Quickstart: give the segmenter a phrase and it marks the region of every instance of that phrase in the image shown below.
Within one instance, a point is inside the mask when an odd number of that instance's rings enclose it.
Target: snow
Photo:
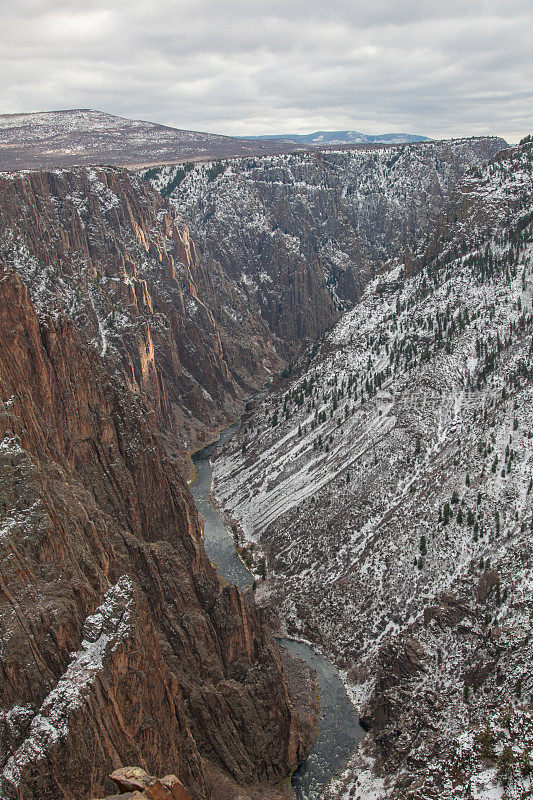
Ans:
[[[8,433],[0,442],[0,485],[7,479],[8,485],[0,526],[0,539],[10,540],[13,547],[17,547],[17,541],[20,537],[24,537],[33,526],[38,525],[47,517],[37,486],[33,480],[34,466],[26,451],[22,448],[18,437]],[[9,409],[15,399],[11,397],[4,401],[4,408]],[[11,484],[13,474],[17,483],[17,491],[13,493]]]
[[[24,742],[8,760],[2,772],[2,778],[14,787],[18,785],[23,771],[29,763],[48,759],[46,755],[68,735],[70,715],[82,705],[103,668],[105,657],[129,636],[133,628],[134,599],[133,586],[128,576],[122,576],[106,593],[101,604],[92,615],[87,618],[84,627],[84,638],[78,651],[72,655],[71,663],[52,691],[48,694],[32,721]]]
[[[354,274],[355,282],[364,283],[369,276],[371,263],[378,264],[403,251],[407,234],[415,243],[423,234],[461,173],[480,162],[479,142],[458,140],[423,145],[328,151],[323,153],[304,152],[249,159],[228,159],[223,162],[223,172],[212,178],[213,163],[197,164],[186,173],[170,193],[169,201],[189,226],[194,240],[220,262],[228,275],[232,275],[235,263],[243,266],[240,284],[248,289],[252,298],[270,295],[275,303],[285,290],[282,273],[285,264],[290,265],[290,275],[307,274],[309,267],[309,247],[315,259],[314,270],[322,269],[324,282],[337,311],[349,308],[353,299],[353,289],[338,286],[343,274]],[[166,193],[181,168],[168,166],[148,174],[154,187]],[[497,147],[497,140],[487,140],[489,147]]]
[[[141,120],[132,120],[88,109],[69,110],[21,114],[0,115],[0,163],[5,169],[82,164],[136,164],[173,163],[198,158],[214,158],[230,154],[234,155],[286,151],[297,145],[285,142],[252,141],[203,132],[184,130]]]
[[[336,324],[313,359],[308,351],[287,386],[267,398],[214,462],[214,495],[225,513],[237,524],[243,541],[255,541],[255,555],[267,555],[269,579],[257,599],[280,615],[289,634],[310,638],[343,668],[353,696],[363,707],[372,695],[381,646],[414,635],[434,661],[443,647],[446,655],[442,665],[412,680],[412,697],[443,696],[446,705],[437,713],[428,701],[426,713],[448,759],[455,746],[461,719],[467,719],[472,738],[484,725],[491,708],[509,705],[517,716],[517,746],[523,750],[529,740],[526,705],[533,696],[533,672],[527,634],[532,604],[531,526],[533,522],[533,496],[530,486],[533,464],[533,383],[522,371],[531,368],[533,246],[531,242],[531,159],[527,155],[485,170],[480,184],[467,178],[463,190],[468,216],[458,221],[450,241],[442,243],[439,266],[404,281],[401,263],[394,262],[368,285],[358,303]],[[493,626],[506,658],[503,680],[498,684],[492,672],[470,702],[463,697],[463,674],[478,659],[489,658],[482,647]],[[331,796],[341,798],[396,798],[395,790],[375,776],[357,755]],[[461,638],[423,622],[425,608],[438,605],[445,590],[459,596],[473,611]],[[476,586],[488,564],[499,574],[505,596],[487,601],[490,623],[475,605]],[[474,746],[469,767],[482,798],[503,797],[501,787],[481,763]],[[423,779],[430,787],[448,767],[430,761]],[[444,778],[442,798],[468,797]],[[478,265],[490,250],[495,271],[483,276]],[[524,235],[514,239],[511,267],[509,231],[521,229]],[[454,255],[455,242],[466,239],[466,250]],[[530,785],[516,777],[516,793]],[[494,366],[485,369],[489,353],[494,352]],[[450,509],[450,520],[442,522],[446,503]],[[514,688],[520,681],[522,701]],[[468,758],[459,748],[456,759]]]
[[[527,553],[532,496],[527,489],[533,465],[533,445],[529,428],[533,407],[531,385],[519,377],[522,363],[530,364],[532,259],[531,245],[521,249],[519,265],[481,281],[469,257],[480,257],[488,245],[495,259],[504,260],[509,246],[500,231],[526,217],[529,207],[519,207],[531,176],[526,164],[485,170],[481,181],[467,178],[463,188],[466,218],[457,222],[454,238],[441,244],[450,261],[420,275],[404,280],[402,227],[414,212],[420,258],[427,243],[424,236],[443,206],[460,166],[480,161],[473,145],[468,142],[366,151],[333,151],[323,154],[323,169],[309,153],[224,163],[224,170],[213,179],[212,163],[190,169],[169,200],[180,216],[190,218],[194,236],[215,261],[227,258],[240,263],[234,279],[244,297],[262,291],[276,303],[280,294],[280,274],[286,265],[307,272],[310,240],[336,309],[352,304],[341,292],[339,274],[355,266],[366,289],[314,353],[308,351],[293,373],[290,384],[266,400],[215,464],[215,494],[225,510],[240,525],[242,537],[258,542],[257,555],[267,554],[270,577],[258,595],[264,604],[280,613],[289,635],[311,640],[341,666],[353,698],[362,706],[372,695],[382,645],[397,644],[406,632],[419,637],[436,667],[413,681],[412,691],[423,700],[428,691],[443,695],[450,707],[437,720],[445,746],[457,737],[457,720],[467,716],[472,730],[484,723],[483,715],[497,692],[492,681],[473,710],[462,701],[457,676],[476,643],[489,638],[489,623],[467,619],[460,644],[432,623],[424,626],[423,611],[447,589],[472,599],[485,562],[497,568],[509,594],[490,604],[491,624],[511,655],[502,695],[521,714],[513,683],[523,678],[523,698],[531,698],[532,685],[522,663],[533,579]],[[41,320],[71,314],[107,362],[117,355],[120,338],[139,324],[135,311],[122,304],[110,315],[110,281],[130,287],[137,277],[158,281],[159,260],[147,254],[144,232],[121,231],[129,269],[121,278],[95,275],[91,261],[76,251],[64,274],[60,264],[46,267],[32,258],[17,228],[2,230],[2,248],[27,285]],[[84,701],[115,642],[127,634],[113,610],[122,600],[120,586],[87,621],[84,639],[69,668],[33,720],[29,738],[12,757],[9,768],[13,781],[30,758],[42,758],[67,732],[69,715]],[[343,776],[350,798],[360,785],[363,797],[385,797],[390,787],[357,762]],[[118,195],[108,191],[100,170],[88,170],[88,182],[104,226],[112,230]],[[63,210],[77,215],[90,240],[92,220],[86,192],[80,191],[75,170]],[[6,523],[5,536],[21,531],[40,506],[23,498]],[[502,342],[493,370],[482,376],[487,354],[477,352],[478,339],[492,349]],[[342,202],[342,228],[331,227],[319,210]],[[152,181],[163,190],[176,175],[176,167],[162,169]],[[189,317],[201,312],[201,301],[186,292],[182,301]],[[307,224],[284,229],[274,207]],[[459,500],[447,525],[442,522],[443,508],[457,491]],[[4,443],[6,457],[26,458],[15,440]],[[457,508],[474,513],[477,527],[458,519]],[[469,248],[458,254],[452,248],[464,232]],[[226,319],[239,320],[236,310],[221,302]],[[438,668],[436,652],[445,645],[446,663]],[[259,242],[270,256],[262,261],[255,247]],[[187,279],[186,265],[175,263],[177,274]],[[159,209],[152,232],[166,220]],[[422,556],[421,536],[426,538],[427,552]],[[431,199],[423,204],[419,190]],[[490,469],[496,454],[499,468]]]

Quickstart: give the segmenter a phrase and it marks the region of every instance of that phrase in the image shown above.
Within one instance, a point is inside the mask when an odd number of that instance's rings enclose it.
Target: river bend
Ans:
[[[318,736],[308,758],[292,776],[292,785],[299,800],[319,800],[330,781],[341,772],[364,732],[337,671],[329,661],[305,643],[285,638],[278,638],[279,645],[288,649],[296,656],[302,658],[314,668],[318,677],[321,704]],[[220,515],[208,500],[212,479],[210,459],[216,447],[228,440],[239,426],[238,422],[221,433],[218,441],[195,453],[192,458],[196,472],[195,478],[190,487],[198,511],[205,521],[204,534],[206,552],[222,577],[244,589],[251,586],[254,579],[236,552],[232,537],[225,526]]]

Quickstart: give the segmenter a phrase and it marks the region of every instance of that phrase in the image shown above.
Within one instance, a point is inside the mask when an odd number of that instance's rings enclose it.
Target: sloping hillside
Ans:
[[[282,141],[276,142],[254,141],[195,131],[184,130],[140,120],[132,120],[88,109],[76,109],[22,114],[0,115],[0,170],[40,169],[78,165],[112,165],[127,166],[165,163],[289,152],[298,146],[293,142]]]
[[[281,627],[315,641],[337,660],[370,729],[363,750],[335,788],[336,796],[399,798],[503,797],[522,797],[530,782],[532,675],[531,649],[533,484],[532,261],[532,147],[530,143],[502,154],[484,169],[474,169],[443,213],[434,233],[408,263],[413,276],[407,278],[405,261],[392,260],[368,286],[358,303],[295,368],[295,378],[251,413],[238,438],[215,464],[216,498],[247,542],[253,542],[258,571],[265,553],[269,578],[257,594],[261,602],[279,616]]]

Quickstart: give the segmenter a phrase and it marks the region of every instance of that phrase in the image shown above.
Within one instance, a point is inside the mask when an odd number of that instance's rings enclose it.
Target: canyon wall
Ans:
[[[288,792],[280,783],[309,751],[316,719],[311,675],[303,708],[292,703],[291,670],[283,664],[262,612],[233,586],[222,586],[204,552],[200,524],[184,479],[186,455],[241,412],[245,400],[361,297],[366,285],[396,257],[404,274],[419,270],[461,178],[501,147],[501,140],[488,139],[364,152],[316,153],[184,168],[184,178],[164,200],[178,167],[152,176],[155,188],[139,176],[111,166],[0,175],[0,433],[0,632],[0,742],[1,794],[10,800],[84,798],[114,791],[107,774],[130,763],[157,775],[176,774],[194,800],[212,797],[277,797]],[[319,585],[304,585],[300,577],[310,565],[291,561],[301,580],[286,618],[297,627],[308,611],[301,592],[319,592],[318,614],[329,620],[331,604]],[[339,637],[333,649],[338,656],[348,631],[341,613]],[[304,624],[312,639],[322,623],[312,613]],[[274,475],[282,460],[264,478],[275,492]],[[293,518],[279,514],[279,534]]]
[[[242,398],[262,385],[271,373],[284,364],[275,350],[275,340],[262,318],[248,309],[246,302],[220,269],[199,259],[186,227],[158,193],[128,171],[117,169],[83,169],[35,172],[0,176],[0,260],[19,272],[39,313],[69,316],[87,343],[92,343],[112,373],[118,375],[130,390],[152,402],[160,429],[172,433],[172,442],[180,451],[192,450],[212,435],[215,430],[236,417],[242,407]]]
[[[290,379],[265,401],[250,408],[241,431],[214,465],[214,493],[260,573],[266,556],[268,578],[255,596],[288,635],[299,635],[318,643],[342,669],[369,732],[345,774],[330,790],[331,797],[395,799],[525,797],[532,792],[529,754],[533,743],[531,629],[533,574],[532,530],[533,272],[532,146],[525,142],[464,177],[441,213],[432,235],[414,251],[416,267],[408,276],[402,256],[369,283],[357,304],[316,347],[310,348],[295,365]]]
[[[283,340],[289,352],[295,353],[302,340],[311,340],[322,334],[357,300],[368,280],[376,275],[390,259],[401,255],[409,265],[410,255],[433,231],[450,195],[469,170],[478,168],[507,144],[496,136],[379,148],[307,152],[184,167],[167,167],[143,172],[156,188],[169,195],[169,201],[189,225],[202,256],[220,266],[251,307],[266,320],[271,330]]]
[[[204,551],[198,517],[177,462],[168,454],[157,425],[175,425],[198,397],[191,425],[205,429],[230,413],[247,379],[245,366],[232,372],[211,313],[198,298],[195,255],[184,228],[177,228],[161,201],[133,186],[126,172],[81,171],[2,177],[2,267],[0,275],[0,559],[0,665],[0,795],[18,800],[84,798],[113,791],[108,773],[131,762],[158,774],[176,773],[193,798],[236,797],[244,786],[251,796],[277,796],[274,786],[294,769],[307,752],[315,731],[312,682],[309,676],[309,709],[292,706],[289,678],[261,612],[233,586],[222,586]],[[168,329],[161,309],[168,303]],[[190,318],[179,316],[189,302]]]

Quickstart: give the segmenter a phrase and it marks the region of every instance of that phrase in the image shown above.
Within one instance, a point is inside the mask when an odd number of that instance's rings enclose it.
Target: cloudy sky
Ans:
[[[352,128],[366,133],[413,132],[438,137],[495,133],[514,141],[533,130],[533,0],[305,0],[54,0],[0,0],[1,49],[0,54],[0,113],[86,107],[177,126],[236,135]]]

